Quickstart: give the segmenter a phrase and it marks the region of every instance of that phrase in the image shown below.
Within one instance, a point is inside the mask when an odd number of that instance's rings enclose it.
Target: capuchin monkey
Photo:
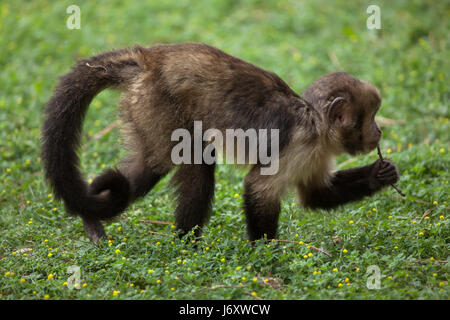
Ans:
[[[68,213],[79,215],[90,238],[95,243],[105,235],[101,222],[113,218],[125,210],[131,202],[147,194],[159,180],[177,166],[173,179],[177,193],[176,226],[184,235],[197,225],[196,236],[208,219],[213,198],[215,163],[187,164],[175,165],[171,159],[171,151],[175,144],[170,138],[173,131],[182,127],[192,133],[194,121],[202,121],[203,128],[215,128],[223,132],[228,128],[279,129],[279,146],[278,173],[264,176],[260,171],[263,164],[259,161],[251,166],[244,182],[244,206],[249,240],[275,238],[280,210],[280,199],[288,188],[296,188],[300,202],[304,207],[328,209],[368,196],[398,181],[399,177],[395,164],[389,160],[377,161],[370,165],[336,172],[332,171],[334,156],[345,152],[354,155],[371,151],[377,146],[382,134],[374,119],[381,102],[380,94],[376,87],[342,72],[325,75],[317,80],[300,96],[276,75],[205,44],[187,43],[117,50],[104,53],[79,61],[70,72],[62,77],[47,105],[45,122],[42,131],[42,156],[46,177],[54,191],[55,197],[63,200]],[[83,121],[89,104],[98,93],[107,87],[123,91],[120,113],[124,128],[124,143],[130,154],[118,168],[105,171],[88,184],[80,173],[77,153]]]

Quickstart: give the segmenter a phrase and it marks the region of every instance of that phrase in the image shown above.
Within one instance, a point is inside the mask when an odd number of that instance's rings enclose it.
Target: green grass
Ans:
[[[376,1],[381,8],[382,30],[366,30],[366,8],[373,1],[204,1],[107,1],[81,1],[81,30],[67,30],[65,9],[74,1],[37,1],[0,1],[0,230],[0,299],[254,299],[253,293],[264,299],[449,299],[449,200],[448,196],[449,162],[449,7],[447,1]],[[105,225],[110,239],[97,247],[88,241],[80,220],[66,215],[61,203],[53,200],[50,189],[44,182],[40,160],[40,131],[44,107],[59,76],[67,72],[76,59],[119,47],[185,41],[202,41],[277,73],[297,92],[301,92],[320,75],[338,70],[344,70],[379,87],[384,98],[379,116],[395,120],[393,124],[384,120],[382,147],[384,154],[398,164],[401,174],[399,186],[407,195],[406,200],[399,200],[391,187],[375,196],[330,212],[304,210],[294,203],[295,196],[290,193],[283,203],[278,238],[292,242],[258,243],[253,247],[247,243],[242,210],[242,180],[246,173],[227,166],[218,167],[215,200],[212,217],[197,248],[178,239],[169,225],[154,224],[140,220],[173,221],[174,204],[167,177],[144,199],[135,203],[116,221]],[[85,134],[81,151],[82,170],[90,179],[107,167],[114,167],[125,153],[119,146],[119,131],[115,129],[97,140],[91,137],[116,120],[117,93],[105,91],[93,101],[85,123]],[[378,159],[375,151],[365,156],[338,158],[338,169],[366,164]],[[367,289],[367,268],[377,264],[381,273],[380,289]],[[68,266],[80,266],[80,289],[70,290],[64,283],[69,281]],[[326,250],[331,257],[310,248],[306,244]]]

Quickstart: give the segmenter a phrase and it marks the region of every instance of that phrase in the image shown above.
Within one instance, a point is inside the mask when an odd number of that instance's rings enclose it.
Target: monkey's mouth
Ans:
[[[377,147],[379,143],[379,139],[375,141],[372,141],[368,143],[364,146],[364,150],[365,150],[364,152],[365,154],[368,153],[373,150]]]

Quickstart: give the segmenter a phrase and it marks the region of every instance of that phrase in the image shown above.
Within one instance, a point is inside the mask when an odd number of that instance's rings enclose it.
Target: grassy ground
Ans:
[[[448,195],[449,165],[449,35],[449,5],[444,1],[380,1],[382,30],[367,30],[366,25],[368,1],[204,1],[106,1],[79,1],[81,12],[81,30],[66,29],[66,8],[75,1],[0,1],[0,230],[0,298],[5,299],[365,299],[449,299],[449,200]],[[51,192],[44,182],[39,155],[42,112],[59,75],[68,71],[75,59],[118,47],[182,41],[203,41],[277,73],[299,93],[319,76],[337,70],[343,70],[377,85],[382,92],[383,104],[379,113],[384,135],[381,146],[385,155],[398,163],[402,177],[398,185],[408,195],[404,201],[390,188],[371,198],[328,212],[303,210],[296,205],[294,195],[290,194],[283,204],[278,238],[290,242],[258,243],[253,249],[246,241],[242,203],[242,181],[245,173],[223,165],[217,171],[216,198],[211,218],[198,249],[177,239],[170,225],[149,223],[148,220],[173,221],[174,204],[165,178],[146,198],[134,204],[116,221],[105,226],[110,239],[96,247],[87,240],[80,220],[66,215],[61,203],[53,200]],[[92,104],[85,123],[85,133],[81,155],[83,172],[90,179],[107,167],[113,167],[124,154],[119,145],[119,131],[115,129],[98,138],[94,135],[115,121],[118,94],[108,91],[100,94]],[[338,168],[346,168],[372,162],[377,158],[376,151],[366,156],[338,158]],[[373,264],[379,268],[381,277],[380,289],[367,288],[372,273],[368,270]],[[79,267],[79,274],[67,271],[74,265]],[[317,251],[316,246],[330,253],[331,257]],[[69,286],[79,282],[78,289]]]

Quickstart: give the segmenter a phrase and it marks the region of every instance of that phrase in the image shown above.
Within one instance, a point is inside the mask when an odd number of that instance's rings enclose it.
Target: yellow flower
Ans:
[[[118,228],[119,233],[122,229],[122,227],[120,225]]]
[[[349,220],[349,223],[350,225],[355,223],[354,222],[353,220]]]
[[[171,225],[170,227],[171,229],[175,229],[176,228],[175,225]]]
[[[423,232],[419,232],[419,235],[423,235],[424,233]]]
[[[443,148],[441,148],[440,151],[440,153],[443,153],[441,154],[445,153],[445,149]]]
[[[113,296],[117,296],[120,292],[121,291],[115,290],[113,292]]]
[[[50,298],[49,294],[46,294],[44,297],[45,300],[48,300]]]
[[[392,280],[392,276],[388,276],[387,279]]]
[[[434,257],[430,257],[430,260],[433,261],[435,260]]]
[[[389,154],[393,152],[391,151],[393,150],[389,149],[387,150],[387,154]]]
[[[116,249],[115,252],[117,254],[121,252],[120,249]]]
[[[334,272],[338,272],[338,269],[337,268],[333,268],[332,271]]]
[[[161,283],[161,281],[159,278],[157,281],[156,279],[156,283],[159,283],[157,284]]]
[[[67,282],[63,282],[62,286],[63,284],[63,286],[67,286]]]
[[[303,245],[303,241],[299,241],[299,244],[302,245]]]
[[[87,283],[83,283],[82,287],[86,287],[87,285]]]
[[[392,219],[392,216],[388,216],[388,219]]]
[[[48,257],[52,257],[53,254],[52,253],[48,253]]]
[[[433,201],[433,205],[438,205],[438,203],[435,199],[435,201]]]
[[[236,270],[240,270],[241,268],[241,266],[237,266],[236,269]]]
[[[348,251],[347,249],[343,249],[342,251],[345,255]]]
[[[442,215],[439,217],[442,221],[444,218],[444,216]]]
[[[12,171],[10,170],[12,169],[8,168],[5,170],[9,173]]]
[[[250,293],[254,296],[257,296],[257,293],[255,292]]]
[[[306,253],[303,257],[306,259],[307,257],[308,259],[308,255]]]
[[[53,274],[49,274],[48,277],[49,281],[50,280],[55,276]]]
[[[437,273],[433,273],[433,277],[437,277],[439,275]]]
[[[257,282],[258,278],[257,280],[257,277],[255,277],[251,280],[253,280],[253,282]]]
[[[308,257],[312,257],[313,255],[313,253],[309,252],[308,255]]]
[[[236,193],[234,196],[234,198],[238,198],[239,196],[240,195]]]
[[[25,283],[26,281],[26,279],[22,278],[20,279],[20,283]]]
[[[244,282],[246,279],[246,277],[244,276],[241,278]]]
[[[442,287],[444,286],[444,282],[443,281],[439,283],[439,286]]]
[[[15,251],[11,253],[14,255],[14,257],[17,253]]]
[[[164,272],[168,274],[169,272],[169,270],[164,270],[166,271]]]
[[[343,286],[342,282],[341,284],[340,282],[338,285],[339,288]]]
[[[221,262],[225,262],[225,258],[221,258],[220,260]]]
[[[154,271],[155,270],[149,269],[148,272],[148,274],[152,274]]]
[[[416,221],[414,220],[411,222],[414,224],[416,224]]]
[[[373,208],[372,211],[375,212],[378,210],[375,208]]]
[[[156,245],[160,245],[160,244],[159,240],[156,244]]]
[[[359,272],[360,268],[358,266],[355,270],[355,272]]]
[[[349,277],[345,278],[344,282],[345,280],[345,282],[349,282],[349,278],[347,278]]]

